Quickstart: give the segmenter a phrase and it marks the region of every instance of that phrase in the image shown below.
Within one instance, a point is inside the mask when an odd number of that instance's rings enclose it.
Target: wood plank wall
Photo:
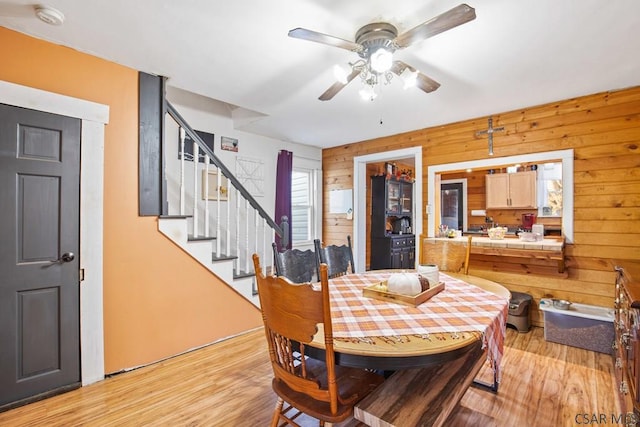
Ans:
[[[512,291],[526,292],[533,295],[532,324],[543,325],[543,316],[536,306],[541,297],[563,298],[575,302],[612,307],[615,275],[613,271],[615,260],[640,260],[640,86],[627,89],[600,93],[493,115],[494,126],[505,126],[505,132],[494,135],[495,157],[568,149],[574,148],[574,244],[568,245],[566,251],[567,277],[539,274],[537,269],[521,262],[509,265],[499,258],[479,260],[472,258],[470,273],[502,283]],[[323,150],[323,193],[326,201],[330,190],[353,188],[353,157],[417,146],[423,148],[423,200],[427,200],[427,166],[482,159],[487,157],[487,140],[474,133],[486,128],[487,116],[474,119],[346,145]],[[347,233],[353,235],[353,221],[329,214],[326,202],[323,211],[323,239],[326,245],[343,242]],[[427,217],[423,215],[423,229],[427,229]]]

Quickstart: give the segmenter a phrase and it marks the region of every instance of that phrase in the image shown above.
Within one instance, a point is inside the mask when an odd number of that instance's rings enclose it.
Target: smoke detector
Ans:
[[[65,17],[63,13],[56,9],[52,7],[44,5],[35,5],[35,13],[38,18],[42,21],[48,24],[53,25],[61,25],[64,21]]]

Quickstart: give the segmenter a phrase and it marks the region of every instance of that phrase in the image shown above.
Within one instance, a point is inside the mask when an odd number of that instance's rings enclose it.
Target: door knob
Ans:
[[[68,252],[66,253],[65,253],[61,256],[60,261],[67,263],[73,261],[75,257],[74,253],[72,252]]]

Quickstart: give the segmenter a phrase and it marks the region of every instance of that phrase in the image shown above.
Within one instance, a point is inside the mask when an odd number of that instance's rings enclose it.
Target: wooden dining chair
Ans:
[[[314,240],[318,268],[321,263],[327,264],[328,268],[328,273],[329,279],[350,273],[355,273],[355,268],[350,236],[347,235],[347,245],[331,245],[324,247],[319,239]]]
[[[302,251],[297,249],[289,249],[282,252],[279,252],[275,243],[272,244],[274,256],[276,275],[286,277],[294,283],[315,282],[319,281],[317,270],[317,265],[316,254],[311,250]]]
[[[420,264],[433,264],[437,265],[440,271],[468,274],[472,236],[468,236],[468,239],[464,242],[457,240],[441,239],[427,238],[423,235],[420,236],[421,245]]]
[[[382,376],[365,370],[339,366],[335,364],[327,269],[326,263],[320,265],[320,289],[309,283],[295,284],[285,277],[263,275],[258,254],[254,254],[253,259],[262,314],[273,373],[272,387],[278,397],[271,424],[272,427],[278,426],[281,421],[296,426],[295,418],[304,413],[319,420],[319,425],[344,421],[353,414],[353,406],[385,380]],[[305,348],[317,333],[323,333],[325,356],[324,360],[313,359],[305,355]],[[322,332],[318,332],[318,325],[322,325]]]

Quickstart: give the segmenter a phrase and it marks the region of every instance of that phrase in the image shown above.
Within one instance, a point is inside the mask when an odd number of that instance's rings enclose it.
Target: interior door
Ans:
[[[60,391],[80,386],[79,297],[79,244],[80,136],[81,120],[0,104],[0,230],[0,410]]]
[[[448,229],[459,230],[463,229],[464,220],[463,197],[463,183],[443,183],[441,186],[441,223],[448,226]]]

